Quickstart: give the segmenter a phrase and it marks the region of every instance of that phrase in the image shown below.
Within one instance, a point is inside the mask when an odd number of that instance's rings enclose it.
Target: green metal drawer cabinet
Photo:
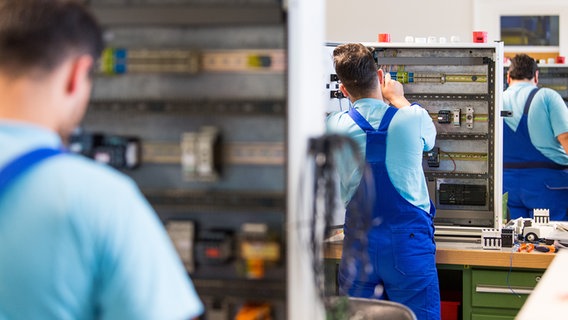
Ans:
[[[464,271],[464,319],[479,320],[513,320],[540,279],[545,270],[537,270],[515,269],[511,271],[504,269],[466,268]]]

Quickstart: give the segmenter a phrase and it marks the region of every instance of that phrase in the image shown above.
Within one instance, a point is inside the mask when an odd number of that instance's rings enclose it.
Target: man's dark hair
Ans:
[[[373,57],[369,49],[361,44],[350,43],[341,45],[335,48],[333,52],[334,65],[338,78],[345,87],[351,96],[356,99],[363,98],[369,95],[369,94],[378,87],[377,66]]]
[[[96,20],[89,12],[83,4],[72,0],[0,0],[0,70],[9,75],[16,77],[33,70],[48,73],[69,57],[87,54],[92,56],[94,60],[98,59],[103,47],[102,32]]]
[[[525,54],[517,54],[510,60],[511,62],[508,72],[511,79],[518,80],[530,80],[534,78],[537,70],[538,69],[537,64],[535,60],[529,56]]]

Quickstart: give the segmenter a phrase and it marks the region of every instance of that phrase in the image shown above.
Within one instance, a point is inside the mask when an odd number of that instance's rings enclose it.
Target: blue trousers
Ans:
[[[416,315],[419,320],[440,320],[440,296],[437,269],[435,262],[435,248],[428,230],[411,228],[394,230],[390,235],[382,233],[379,237],[384,239],[370,239],[366,251],[368,256],[362,258],[360,253],[348,250],[358,250],[364,246],[358,245],[354,246],[360,248],[344,248],[344,253],[339,270],[338,279],[340,294],[356,297],[384,299],[400,303],[409,307]]]

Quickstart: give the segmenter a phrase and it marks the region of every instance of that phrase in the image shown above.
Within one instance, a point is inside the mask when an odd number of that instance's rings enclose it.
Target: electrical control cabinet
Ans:
[[[119,161],[107,161],[133,178],[163,222],[206,308],[202,319],[232,319],[250,304],[262,304],[273,319],[286,319],[286,192],[286,133],[287,121],[286,10],[280,0],[215,1],[199,0],[92,0],[87,2],[105,29],[106,47],[95,71],[93,91],[89,108],[81,127],[83,135],[111,137],[120,142],[128,138],[137,141],[139,159],[135,166],[121,166]],[[125,143],[105,143],[103,151],[114,156]],[[84,149],[91,146],[84,137],[76,142]],[[87,155],[102,153],[99,145],[96,150],[82,153]]]
[[[423,44],[391,43],[363,43],[371,50],[378,67],[403,84],[406,98],[411,102],[415,102],[428,111],[437,130],[435,148],[424,151],[423,166],[431,200],[437,208],[435,222],[437,235],[478,236],[482,228],[500,228],[502,216],[502,141],[501,96],[503,88],[503,56],[501,43],[485,44]],[[339,80],[335,74],[332,59],[333,48],[338,44],[326,44],[326,57],[329,67],[325,78],[330,80],[325,86],[326,94],[329,98],[327,112],[346,112],[351,104],[339,91]]]

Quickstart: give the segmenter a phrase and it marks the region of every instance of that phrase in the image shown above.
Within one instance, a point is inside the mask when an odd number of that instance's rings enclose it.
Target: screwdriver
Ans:
[[[536,251],[543,252],[545,253],[550,252],[552,253],[556,251],[556,248],[552,245],[536,245],[535,248]]]

